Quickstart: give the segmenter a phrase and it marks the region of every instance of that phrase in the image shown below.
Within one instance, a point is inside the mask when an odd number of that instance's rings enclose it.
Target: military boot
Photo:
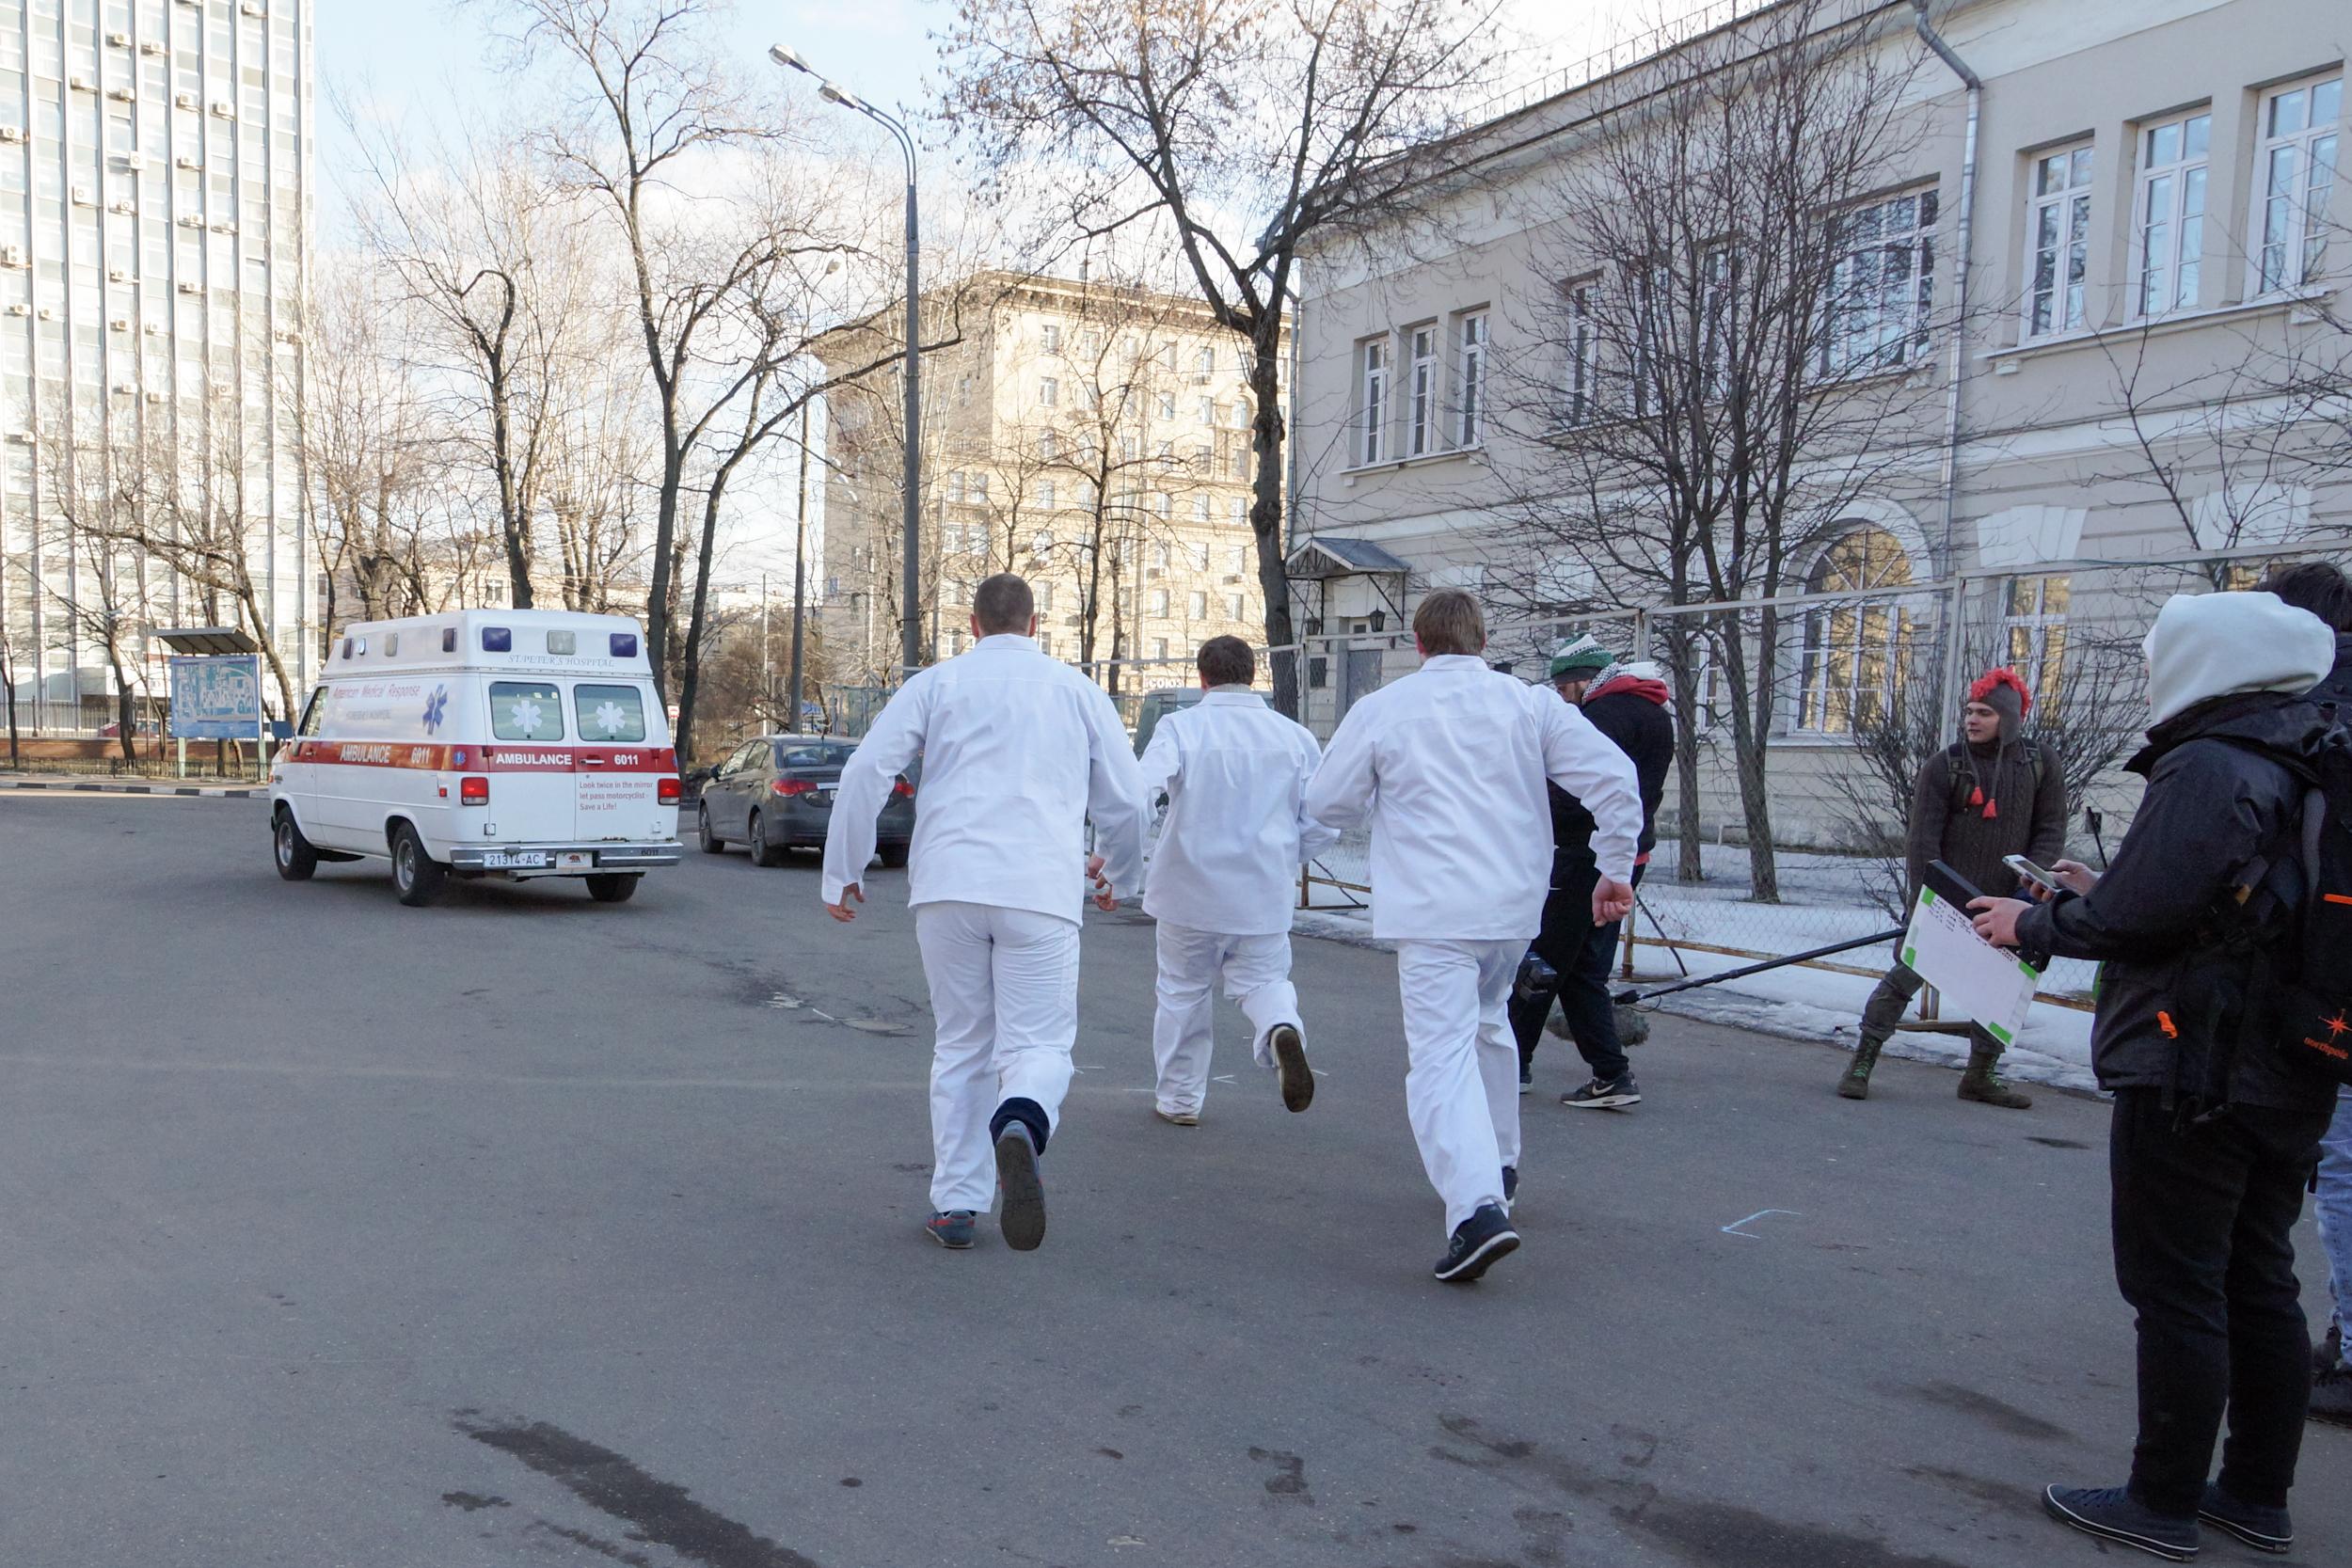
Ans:
[[[1869,1078],[1887,1037],[1883,1035],[1874,1037],[1867,1032],[1859,1040],[1852,1061],[1839,1079],[1836,1091],[1840,1097],[1851,1100],[1864,1100],[1867,1098]]]
[[[2010,1087],[1994,1069],[2002,1051],[1998,1045],[1972,1044],[1969,1063],[1962,1077],[1958,1090],[1959,1098],[2007,1108],[2028,1109],[2032,1102],[2030,1097]]]

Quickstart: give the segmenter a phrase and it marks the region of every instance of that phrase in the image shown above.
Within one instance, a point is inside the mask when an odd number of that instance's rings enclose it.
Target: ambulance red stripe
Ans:
[[[578,745],[551,746],[497,743],[486,746],[305,738],[293,743],[280,752],[288,761],[319,765],[403,768],[441,772],[514,773],[635,773],[674,774],[678,770],[674,749],[665,747]]]

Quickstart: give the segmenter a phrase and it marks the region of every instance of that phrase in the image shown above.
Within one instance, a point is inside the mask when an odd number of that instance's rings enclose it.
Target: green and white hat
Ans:
[[[1549,678],[1555,682],[1566,678],[1581,677],[1589,679],[1618,660],[1619,655],[1588,633],[1571,641],[1565,641],[1555,646],[1549,662]]]

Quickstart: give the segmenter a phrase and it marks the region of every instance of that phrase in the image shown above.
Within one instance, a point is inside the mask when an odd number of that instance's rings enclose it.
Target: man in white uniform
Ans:
[[[1516,1191],[1519,1144],[1517,1053],[1505,1008],[1524,946],[1539,927],[1549,879],[1551,827],[1546,780],[1577,796],[1596,820],[1591,845],[1599,874],[1592,898],[1597,925],[1622,918],[1631,908],[1630,879],[1642,817],[1633,768],[1626,754],[1549,689],[1486,668],[1484,613],[1467,592],[1443,588],[1423,598],[1412,620],[1422,669],[1356,702],[1338,729],[1306,797],[1308,819],[1335,832],[1370,816],[1375,936],[1396,941],[1408,1060],[1407,1108],[1426,1172],[1444,1201],[1450,1246],[1433,1272],[1440,1281],[1470,1282],[1519,1243],[1506,1212]]]
[[[929,1234],[951,1249],[971,1245],[976,1216],[1000,1190],[1004,1239],[1018,1251],[1037,1248],[1046,1227],[1039,1158],[1050,1140],[1072,1073],[1085,873],[1095,877],[1096,903],[1106,911],[1139,883],[1147,808],[1132,747],[1109,698],[1077,671],[1038,651],[1032,590],[1019,576],[998,574],[975,590],[971,651],[913,675],[890,701],[843,771],[825,850],[821,896],[835,920],[853,921],[863,875],[875,851],[877,816],[896,778],[919,752],[925,760],[907,880],[936,1027],[930,1091],[934,1157]],[[1090,816],[1100,854],[1088,860],[1084,826]]]
[[[1302,845],[1301,804],[1321,753],[1307,729],[1272,710],[1250,687],[1255,663],[1249,646],[1233,636],[1205,641],[1196,659],[1204,694],[1198,705],[1159,721],[1141,762],[1147,800],[1166,792],[1168,807],[1150,868],[1143,908],[1157,920],[1157,1006],[1153,1028],[1156,1115],[1176,1126],[1196,1126],[1209,1080],[1214,1033],[1214,989],[1219,981],[1251,1022],[1255,1059],[1277,1071],[1283,1103],[1292,1113],[1306,1110],[1313,1093],[1293,984],[1289,935],[1302,854],[1330,844],[1335,836],[1315,829]]]

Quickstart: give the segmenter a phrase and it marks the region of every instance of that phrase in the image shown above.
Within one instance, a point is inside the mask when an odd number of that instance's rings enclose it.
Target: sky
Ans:
[[[314,25],[315,64],[324,87],[315,117],[320,157],[319,244],[335,247],[350,233],[350,199],[367,189],[341,105],[347,104],[363,123],[433,120],[500,106],[501,54],[489,26],[501,9],[496,0],[317,0]],[[949,0],[740,0],[724,9],[723,35],[751,71],[777,71],[764,55],[769,43],[784,42],[840,85],[880,105],[908,109],[919,120],[940,54],[930,35],[947,29],[954,13]],[[1497,93],[1517,92],[1541,76],[1677,17],[1726,0],[1498,0],[1503,24],[1517,33],[1512,78],[1496,83]],[[790,503],[775,475],[765,475],[740,492],[748,515],[732,527],[723,575],[739,586],[755,582],[763,570],[788,598],[791,557]],[[872,128],[846,111],[837,111],[848,135],[864,137]],[[815,100],[813,81],[792,75],[787,85]]]

